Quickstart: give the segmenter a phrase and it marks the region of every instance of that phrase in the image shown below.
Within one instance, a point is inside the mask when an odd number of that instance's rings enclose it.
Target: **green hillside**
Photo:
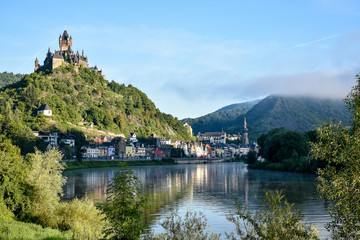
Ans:
[[[295,97],[273,96],[269,96],[261,101],[246,114],[247,118],[249,131],[251,137],[256,138],[262,133],[265,133],[271,129],[277,127],[284,127],[291,130],[295,130],[306,131],[313,130],[317,127],[331,120],[335,122],[341,121],[346,125],[350,125],[351,117],[345,104],[342,100],[330,99],[322,99],[306,97]],[[233,126],[234,130],[240,127]]]
[[[22,74],[16,74],[5,72],[1,73],[0,74],[0,88],[1,88],[9,84],[16,83],[14,82],[20,81],[23,76]]]
[[[72,64],[56,68],[53,73],[34,73],[25,75],[20,81],[0,89],[0,104],[2,110],[1,115],[6,115],[4,111],[6,103],[11,105],[10,108],[20,116],[25,124],[33,130],[48,130],[56,128],[65,131],[74,128],[82,131],[88,136],[103,134],[126,135],[130,132],[135,132],[141,137],[148,137],[153,133],[161,136],[179,139],[191,139],[182,123],[172,116],[159,111],[151,100],[141,91],[130,85],[119,84],[113,81],[109,82],[96,72],[87,68],[80,67],[77,71]],[[46,101],[53,111],[53,116],[49,117],[36,115],[37,109]],[[94,123],[94,127],[90,127],[90,123]]]
[[[238,119],[241,115],[242,116],[261,100],[255,100],[255,101],[240,103],[230,105],[222,108],[214,112],[198,118],[188,118],[181,120],[181,121],[190,125],[193,129],[194,134],[197,134],[199,132],[206,132],[221,131],[223,127],[224,131],[225,130],[235,125],[239,124]]]
[[[242,132],[244,112],[246,115],[250,139],[256,139],[261,133],[265,133],[273,128],[280,127],[284,127],[288,129],[304,131],[312,130],[331,119],[335,122],[341,121],[346,125],[350,125],[350,115],[346,106],[342,100],[328,99],[322,99],[306,97],[293,97],[277,96],[271,95],[253,105],[253,108],[243,109],[243,113],[236,108],[231,107],[232,105],[225,107],[227,115],[223,115],[217,118],[216,125],[213,125],[203,119],[210,119],[214,116],[220,116],[218,111],[196,119],[191,119],[190,121],[182,120],[188,123],[193,127],[194,133],[198,132],[221,131],[222,127],[227,133],[235,133]],[[232,117],[237,114],[236,118]],[[232,113],[235,108],[237,110]]]

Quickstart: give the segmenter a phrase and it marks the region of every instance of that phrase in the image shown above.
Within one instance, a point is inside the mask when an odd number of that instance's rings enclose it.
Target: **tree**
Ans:
[[[31,187],[26,183],[26,177],[28,173],[28,167],[26,163],[20,153],[20,149],[12,144],[9,140],[2,137],[0,137],[0,211],[0,221],[3,221],[14,214],[19,217],[25,212],[29,209],[30,203],[29,191],[31,191]]]
[[[240,203],[236,202],[237,209],[236,213],[227,216],[227,219],[236,225],[236,233],[226,234],[228,239],[237,240],[236,234],[241,239],[275,239],[279,240],[306,239],[319,239],[316,228],[307,225],[302,216],[301,212],[299,210],[293,211],[293,205],[283,200],[284,196],[281,192],[277,191],[273,194],[266,192],[265,202],[265,206],[260,206],[256,212],[254,213],[247,209],[242,207]]]
[[[360,239],[360,142],[360,76],[357,74],[357,84],[352,90],[345,101],[352,113],[353,117],[352,127],[344,127],[340,124],[336,124],[330,123],[317,129],[317,142],[311,144],[311,156],[316,159],[326,162],[327,166],[325,168],[318,170],[319,177],[318,178],[319,183],[318,188],[323,199],[331,200],[330,216],[334,219],[327,225],[327,229],[331,232],[333,239]]]
[[[56,226],[56,219],[53,215],[59,203],[62,192],[62,187],[67,180],[61,175],[65,164],[60,162],[62,155],[60,151],[55,148],[53,148],[43,153],[37,150],[36,150],[34,154],[28,154],[26,159],[30,164],[29,174],[27,176],[27,181],[29,185],[33,187],[32,202],[31,211],[34,217],[42,224],[50,226]]]
[[[254,151],[249,151],[246,157],[245,163],[246,162],[247,164],[251,164],[256,162],[257,160],[257,153]]]
[[[138,186],[139,182],[133,171],[126,167],[120,169],[114,178],[112,179],[106,192],[107,194],[106,202],[102,206],[103,213],[106,214],[107,227],[104,232],[106,236],[112,239],[139,239],[141,234],[143,233],[143,225],[142,223],[143,209],[145,202],[145,198],[140,193],[140,189]]]

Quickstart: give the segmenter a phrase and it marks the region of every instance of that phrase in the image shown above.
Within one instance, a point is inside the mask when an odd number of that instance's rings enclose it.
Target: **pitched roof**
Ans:
[[[47,103],[43,104],[42,104],[38,110],[39,111],[47,110],[51,110],[51,109]]]

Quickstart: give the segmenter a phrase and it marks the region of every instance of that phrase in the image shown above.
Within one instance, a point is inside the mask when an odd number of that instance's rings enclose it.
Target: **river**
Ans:
[[[235,163],[194,164],[159,166],[149,166],[131,167],[141,182],[141,189],[151,205],[151,211],[146,217],[147,225],[156,232],[161,232],[163,228],[159,225],[172,211],[177,211],[183,216],[186,211],[201,211],[206,215],[211,232],[222,233],[223,238],[226,232],[236,231],[234,225],[226,219],[226,215],[236,210],[234,204],[235,198],[252,211],[258,210],[259,204],[254,198],[255,194],[259,200],[264,197],[266,191],[281,190],[290,203],[294,203],[294,207],[301,210],[308,223],[317,224],[323,238],[329,236],[325,229],[325,224],[330,221],[326,203],[319,199],[316,190],[315,176],[310,174],[270,171],[247,169],[246,165],[240,162]],[[106,188],[109,180],[115,176],[117,167],[109,168],[86,169],[67,171],[63,173],[67,178],[67,182],[64,188],[64,199],[71,199],[75,197],[86,197],[96,202],[104,201],[106,194]]]

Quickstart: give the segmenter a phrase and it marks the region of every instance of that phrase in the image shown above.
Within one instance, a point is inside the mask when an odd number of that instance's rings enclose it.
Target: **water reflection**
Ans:
[[[324,224],[330,220],[325,205],[318,199],[313,175],[293,173],[254,170],[250,170],[242,163],[219,163],[217,164],[204,164],[161,166],[131,167],[140,180],[142,189],[149,202],[150,207],[146,214],[146,223],[156,231],[162,231],[158,223],[176,209],[182,215],[188,210],[201,211],[207,216],[211,231],[218,233],[234,231],[234,226],[226,220],[226,215],[231,211],[235,211],[234,200],[236,199],[248,205],[250,209],[258,209],[258,203],[253,199],[256,194],[260,199],[264,197],[266,191],[282,190],[289,202],[294,203],[296,207],[301,209],[308,221],[317,224],[324,233]],[[99,168],[68,171],[63,174],[69,179],[64,187],[65,199],[69,199],[86,196],[96,202],[100,202],[105,199],[108,180],[115,176],[115,168]]]

